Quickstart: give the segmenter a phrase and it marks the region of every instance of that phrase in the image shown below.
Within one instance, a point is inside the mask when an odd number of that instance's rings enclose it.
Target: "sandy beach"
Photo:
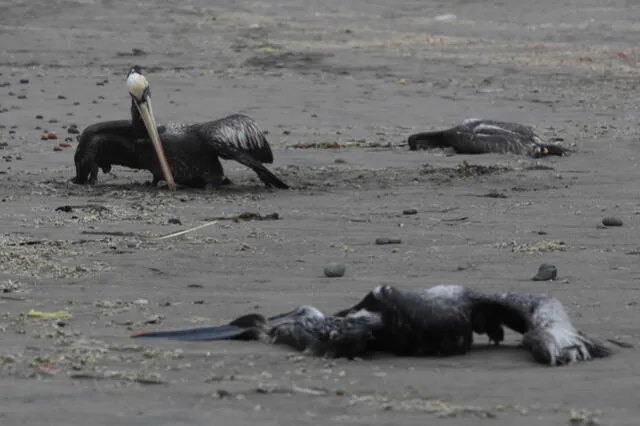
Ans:
[[[640,5],[637,1],[541,0],[536,2],[379,0],[186,1],[0,0],[0,155],[0,423],[4,425],[322,425],[639,425],[638,395],[639,285],[640,224],[637,62],[640,52]],[[597,338],[626,343],[610,358],[555,369],[536,364],[518,345],[519,336],[510,332],[503,347],[492,348],[480,337],[469,355],[445,358],[399,358],[382,356],[352,361],[315,358],[257,342],[188,343],[129,339],[135,331],[222,323],[247,312],[279,313],[307,303],[331,312],[356,302],[380,282],[408,289],[443,284],[461,284],[482,290],[549,293],[563,301],[577,328]],[[292,186],[292,190],[266,190],[252,171],[230,160],[222,165],[234,184],[215,191],[184,189],[173,193],[145,185],[150,173],[116,167],[93,187],[73,185],[76,132],[95,122],[129,118],[130,101],[124,81],[133,64],[142,66],[150,82],[156,120],[205,121],[240,111],[251,116],[267,131],[276,161],[268,168]],[[559,138],[576,152],[565,158],[530,159],[509,155],[450,155],[441,151],[408,151],[405,138],[412,133],[451,126],[470,116],[528,123],[549,139]],[[243,213],[279,214],[279,220],[225,220],[183,236],[161,240],[151,238]],[[558,266],[558,279],[541,283],[530,280],[544,261]],[[328,262],[342,262],[348,267],[343,278],[325,278],[322,270]],[[601,227],[604,217],[620,218],[622,227]],[[378,237],[401,238],[402,244],[375,245]]]

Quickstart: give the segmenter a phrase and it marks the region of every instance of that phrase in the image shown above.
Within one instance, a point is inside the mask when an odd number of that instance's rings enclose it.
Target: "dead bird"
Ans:
[[[537,362],[553,367],[610,356],[613,352],[602,343],[586,335],[575,328],[560,301],[550,296],[514,293],[484,293],[457,285],[443,285],[412,291],[404,291],[390,285],[380,285],[367,294],[358,304],[331,315],[326,315],[312,306],[302,306],[293,311],[268,318],[255,314],[245,315],[225,325],[177,330],[135,333],[134,338],[162,338],[192,341],[208,341],[238,339],[266,341],[270,343],[286,345],[297,350],[328,357],[342,356],[350,358],[377,351],[403,356],[446,356],[466,354],[472,347],[474,333],[488,336],[490,342],[498,346],[504,339],[504,326],[523,335],[522,347],[528,351]]]
[[[423,132],[410,135],[408,139],[410,150],[441,148],[451,148],[458,154],[510,153],[538,158],[552,155],[561,156],[569,155],[570,150],[555,143],[548,143],[530,126],[515,123],[472,118],[464,120],[462,124],[445,130],[428,132]]]

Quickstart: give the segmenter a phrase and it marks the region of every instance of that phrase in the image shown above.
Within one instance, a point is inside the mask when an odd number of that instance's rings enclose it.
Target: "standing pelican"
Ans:
[[[429,355],[444,356],[467,353],[473,344],[473,333],[486,334],[496,346],[504,340],[504,326],[523,335],[522,346],[531,353],[537,362],[551,366],[557,366],[609,356],[612,350],[575,329],[561,302],[551,296],[511,293],[484,293],[456,285],[442,285],[415,291],[404,291],[389,285],[380,285],[370,292],[357,305],[327,317],[314,307],[304,306],[291,312],[269,318],[254,314],[243,316],[227,325],[180,330],[136,333],[137,338],[151,337],[184,340],[225,340],[229,339],[264,340],[287,345],[297,350],[306,350],[316,355],[353,357],[377,350],[402,355]]]
[[[532,127],[516,123],[477,119],[465,119],[462,124],[446,130],[438,131],[417,133],[409,136],[408,143],[411,150],[451,147],[458,154],[509,153],[530,156],[536,158],[552,155],[562,156],[568,153],[567,149],[557,144],[548,144]]]
[[[289,187],[264,167],[263,163],[273,163],[273,155],[268,142],[255,120],[243,114],[234,114],[217,120],[193,124],[170,122],[163,126],[157,127],[150,101],[150,86],[139,66],[133,66],[127,77],[127,85],[132,99],[131,112],[131,122],[137,135],[142,136],[147,131],[155,146],[161,146],[155,142],[161,137],[166,150],[170,144],[176,156],[183,156],[182,161],[171,165],[174,174],[189,174],[184,168],[188,168],[191,163],[197,164],[203,157],[210,160],[221,181],[224,177],[219,158],[236,161],[252,169],[266,185],[284,189]],[[163,172],[166,178],[166,171],[160,160]]]

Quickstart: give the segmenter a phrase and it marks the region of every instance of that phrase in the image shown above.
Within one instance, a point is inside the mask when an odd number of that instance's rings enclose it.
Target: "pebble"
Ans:
[[[169,218],[168,220],[168,224],[174,224],[178,225],[182,224],[181,220],[178,218]]]
[[[324,268],[324,275],[327,277],[341,277],[345,274],[346,270],[346,265],[339,263],[328,263]]]
[[[414,208],[410,208],[408,209],[404,209],[403,212],[404,215],[414,215],[418,213],[418,210]]]
[[[376,238],[375,243],[377,245],[400,244],[403,242],[400,238],[394,238],[378,237],[380,238]]]
[[[545,281],[554,280],[557,276],[557,269],[555,265],[543,263],[539,267],[537,274],[531,279],[534,281]]]
[[[68,131],[69,134],[79,134],[80,132],[78,128],[73,126],[69,126]]]
[[[62,151],[62,148],[58,146],[54,146],[53,149],[53,151],[60,152],[58,151]]]
[[[29,82],[29,79],[20,79],[20,84],[29,84],[30,80]]]
[[[614,217],[607,217],[602,220],[602,224],[607,227],[622,226],[623,224],[622,220]]]

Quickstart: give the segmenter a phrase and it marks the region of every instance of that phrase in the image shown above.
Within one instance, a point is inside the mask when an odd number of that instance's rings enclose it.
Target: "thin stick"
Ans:
[[[206,223],[189,228],[185,230],[179,231],[162,236],[158,237],[154,237],[140,236],[142,238],[157,241],[166,239],[179,236],[210,226],[217,223],[217,221],[212,221]]]

